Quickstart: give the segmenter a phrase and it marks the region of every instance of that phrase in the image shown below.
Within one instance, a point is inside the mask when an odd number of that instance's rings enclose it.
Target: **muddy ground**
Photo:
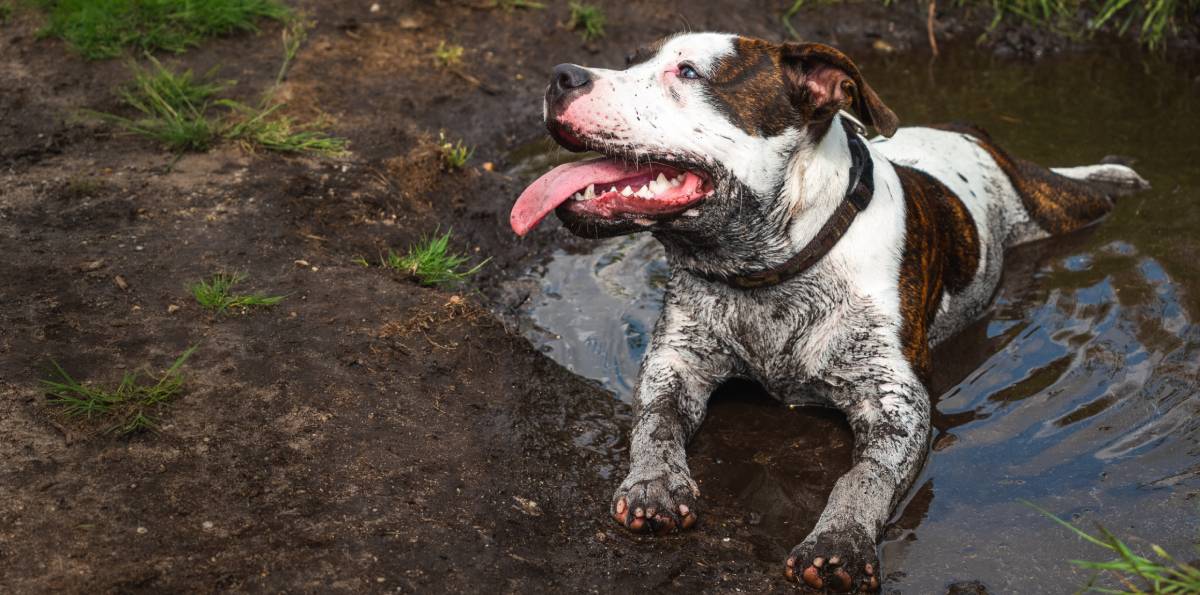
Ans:
[[[507,227],[507,209],[525,181],[502,175],[508,150],[540,135],[540,95],[551,66],[568,61],[618,65],[629,48],[685,26],[780,38],[779,3],[709,2],[700,7],[651,1],[607,4],[609,36],[589,45],[561,26],[566,8],[506,12],[465,3],[393,2],[300,3],[316,23],[284,86],[293,115],[329,115],[336,133],[351,139],[353,155],[342,159],[286,157],[227,146],[178,159],[150,142],[77,117],[80,108],[123,113],[112,87],[128,75],[120,61],[86,63],[57,41],[37,39],[38,14],[21,9],[0,30],[0,588],[4,592],[262,591],[624,591],[642,586],[677,591],[787,591],[774,550],[755,542],[753,526],[771,511],[746,509],[722,483],[745,462],[727,448],[742,431],[783,431],[767,421],[779,411],[732,386],[719,401],[693,449],[692,465],[706,492],[701,526],[690,534],[654,540],[623,535],[603,514],[622,471],[630,410],[608,394],[545,359],[503,322],[524,297],[500,284],[572,239],[552,225],[519,242]],[[59,416],[38,387],[52,358],[85,380],[111,382],[139,366],[160,370],[191,344],[200,347],[189,362],[187,391],[164,414],[159,431],[121,439]],[[853,5],[818,8],[795,19],[802,35],[859,50],[925,51],[923,11]],[[453,229],[459,249],[491,263],[466,287],[431,290],[379,267],[361,268],[352,259],[404,246],[437,229]],[[781,433],[778,452],[758,453],[813,477],[809,491],[790,497],[810,505],[790,513],[798,540],[815,518],[833,481],[849,464],[850,435],[842,420],[824,413],[796,412],[825,451],[803,453]],[[262,34],[216,40],[177,59],[181,65],[239,80],[235,93],[251,99],[273,81],[280,54],[277,25],[265,25]],[[185,286],[219,270],[246,272],[247,288],[288,295],[276,309],[217,316],[198,308]],[[442,172],[433,139],[440,129],[477,147],[465,172]],[[997,51],[1037,54],[1037,47],[1068,47],[1017,26],[990,46]],[[974,39],[991,15],[956,12],[939,24],[939,35]],[[431,52],[442,40],[467,46],[462,75],[433,67]]]

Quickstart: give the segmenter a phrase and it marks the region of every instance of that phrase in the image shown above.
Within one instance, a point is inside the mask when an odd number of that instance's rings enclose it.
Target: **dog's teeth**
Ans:
[[[689,209],[681,214],[685,217],[698,217],[701,213],[696,209]]]
[[[614,186],[613,186],[607,191],[610,193],[615,193],[617,192],[617,188]]]
[[[654,192],[648,188],[648,186],[644,185],[635,193],[638,197],[647,199],[654,198]]]
[[[672,187],[676,187],[680,186],[683,182],[685,175],[681,174],[673,179],[671,179],[670,183]]]
[[[583,196],[581,193],[577,192],[577,193],[573,194],[571,198],[572,200],[577,201],[581,201],[583,200]]]
[[[594,184],[590,184],[585,190],[584,195],[584,200],[591,200],[595,198],[595,188]]]
[[[664,174],[660,172],[656,180],[651,185],[652,189],[656,194],[663,192],[671,187],[670,183]]]
[[[634,192],[631,187],[627,185],[622,191],[621,189],[621,195],[627,197],[634,195]]]
[[[654,221],[649,219],[643,218],[639,218],[634,220],[637,224],[646,227],[654,225]]]

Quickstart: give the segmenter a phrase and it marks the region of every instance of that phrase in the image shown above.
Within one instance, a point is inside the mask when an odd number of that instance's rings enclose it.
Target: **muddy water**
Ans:
[[[952,47],[937,63],[914,57],[872,58],[860,63],[867,78],[907,124],[960,121],[981,124],[1012,152],[1048,165],[1093,164],[1109,153],[1131,157],[1155,189],[1121,202],[1109,220],[1085,232],[1020,248],[1011,254],[1002,286],[985,318],[937,350],[935,447],[919,480],[898,512],[881,547],[891,589],[909,593],[935,593],[953,581],[980,580],[994,592],[1064,592],[1080,585],[1089,575],[1068,566],[1068,559],[1102,559],[1104,553],[1072,536],[1020,502],[1026,499],[1090,528],[1099,522],[1148,553],[1147,543],[1156,543],[1186,559],[1195,558],[1200,482],[1200,206],[1200,87],[1196,67],[1134,60],[1118,54],[1053,58],[1034,64],[1001,60]],[[849,434],[840,418],[820,411],[785,411],[758,395],[755,386],[725,388],[692,447],[695,470],[708,498],[726,499],[747,512],[747,530],[759,558],[778,561],[811,525],[834,478],[849,466]],[[552,357],[627,401],[658,310],[666,269],[660,246],[647,236],[598,241],[589,253],[560,252],[534,271],[541,289],[526,305],[528,336]],[[570,156],[535,144],[514,159],[511,174],[528,178]]]

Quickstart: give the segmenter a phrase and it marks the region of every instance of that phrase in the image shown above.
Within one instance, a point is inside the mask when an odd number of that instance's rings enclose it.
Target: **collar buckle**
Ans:
[[[866,126],[855,116],[845,110],[839,110],[838,114],[846,121],[848,121],[853,127],[858,135],[863,135],[865,138],[867,131]]]

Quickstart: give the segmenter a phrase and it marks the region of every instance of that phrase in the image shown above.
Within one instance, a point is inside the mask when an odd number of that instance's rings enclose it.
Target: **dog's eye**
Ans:
[[[685,63],[678,66],[678,76],[687,79],[700,79],[701,77],[694,67]]]

